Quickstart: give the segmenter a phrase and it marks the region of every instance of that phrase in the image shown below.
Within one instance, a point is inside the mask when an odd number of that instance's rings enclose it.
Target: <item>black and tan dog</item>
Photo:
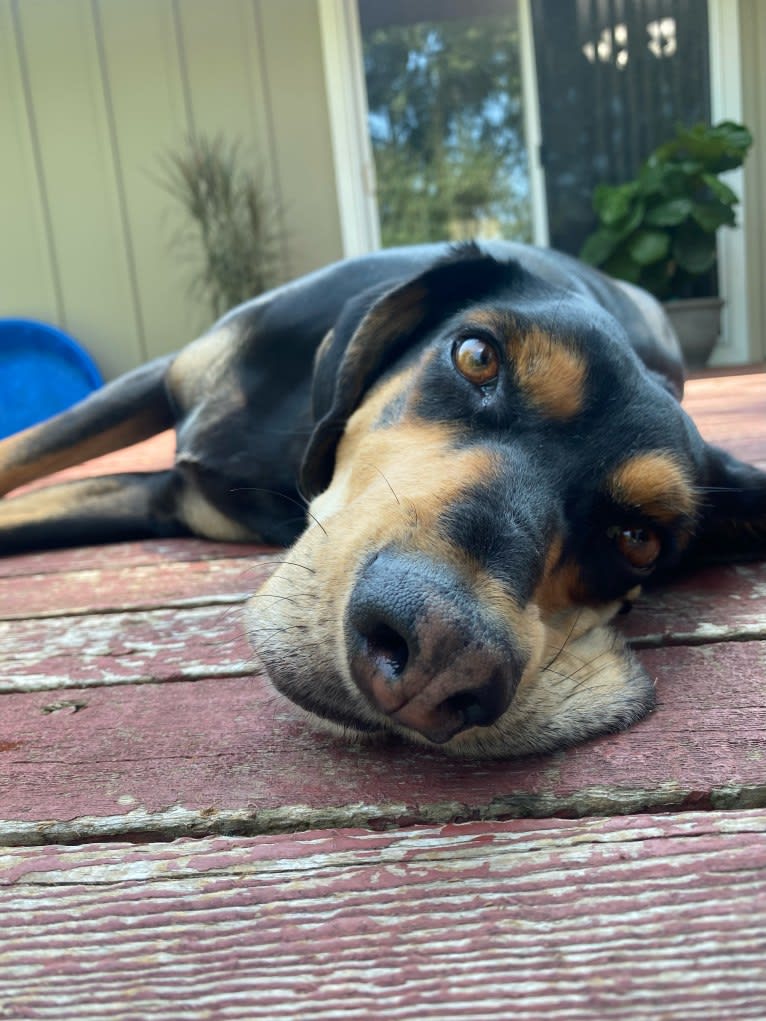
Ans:
[[[607,623],[646,580],[707,547],[763,553],[766,539],[766,475],[705,444],[678,403],[684,376],[675,338],[653,298],[553,252],[500,243],[483,246],[426,246],[380,253],[335,265],[240,306],[179,355],[153,362],[104,388],[73,409],[0,444],[0,491],[175,426],[177,457],[173,470],[77,481],[0,502],[0,550],[8,553],[38,547],[190,532],[214,538],[296,544],[247,610],[250,633],[276,687],[312,714],[357,733],[391,732],[459,753],[500,755],[551,749],[636,722],[653,707],[653,684]],[[305,518],[298,493],[312,499]]]

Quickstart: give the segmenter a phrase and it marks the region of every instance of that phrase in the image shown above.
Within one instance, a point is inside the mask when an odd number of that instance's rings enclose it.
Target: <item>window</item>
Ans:
[[[518,9],[515,0],[473,0],[470,6],[457,0],[359,0],[370,134],[376,168],[378,205],[383,246],[434,240],[502,237],[529,241],[531,237],[529,174],[524,127]]]

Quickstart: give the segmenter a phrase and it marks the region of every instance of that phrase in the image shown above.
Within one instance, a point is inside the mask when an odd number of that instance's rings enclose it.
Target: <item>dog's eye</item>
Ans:
[[[626,528],[620,525],[614,525],[607,530],[608,537],[613,541],[624,558],[635,568],[639,570],[646,570],[652,567],[661,552],[661,541],[655,532],[645,527],[630,527]]]
[[[496,349],[489,341],[476,337],[468,337],[457,342],[453,350],[453,361],[457,369],[464,378],[475,385],[482,386],[492,382],[497,378],[499,371],[499,359]]]

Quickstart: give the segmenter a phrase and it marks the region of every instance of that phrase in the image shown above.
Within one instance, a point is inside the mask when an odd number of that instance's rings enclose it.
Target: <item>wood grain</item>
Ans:
[[[9,850],[0,854],[0,923],[3,933],[0,1017],[57,1020],[110,1017],[114,1021],[239,1018],[328,1019],[512,1018],[516,1021],[599,1019],[707,1021],[712,1018],[762,1019],[766,1002],[766,812],[710,813],[582,821],[549,820],[423,828],[384,834],[346,830],[306,833],[287,838],[181,840],[171,844],[97,844],[83,847]]]
[[[112,567],[62,569],[51,576],[0,577],[0,591],[7,594],[0,613],[0,692],[243,675],[258,668],[244,633],[241,604],[259,586],[284,553],[268,554],[259,548],[245,548],[244,559],[212,555],[196,562],[188,548],[180,547],[175,558],[147,563],[142,549],[134,549],[135,563],[124,549]],[[766,638],[766,563],[712,568],[642,597],[631,615],[617,623],[638,648]],[[55,607],[63,592],[69,601],[66,611]]]
[[[32,617],[52,616],[69,617],[97,609],[101,612],[152,607],[185,606],[202,603],[241,602],[260,586],[273,569],[261,552],[244,561],[236,558],[175,561],[162,564],[124,564],[118,569],[93,567],[78,570],[0,578],[0,620],[17,620]]]
[[[661,588],[650,591],[641,596],[630,614],[618,621],[620,630],[630,638],[633,645],[640,648],[660,644],[699,644],[710,642],[766,638],[766,562],[717,566],[698,571]]]
[[[75,840],[107,833],[248,833],[298,829],[306,826],[383,825],[526,816],[609,814],[664,808],[756,807],[766,805],[766,783],[763,764],[766,734],[763,682],[766,673],[766,641],[643,650],[642,658],[658,685],[659,707],[651,717],[622,735],[600,739],[554,755],[499,762],[465,763],[392,743],[355,746],[314,729],[300,711],[270,689],[262,676],[6,694],[0,724],[0,841],[7,844]]]

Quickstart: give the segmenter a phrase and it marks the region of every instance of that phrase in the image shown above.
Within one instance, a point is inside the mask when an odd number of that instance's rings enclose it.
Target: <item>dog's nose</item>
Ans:
[[[482,605],[453,567],[426,558],[384,550],[365,566],[352,591],[346,618],[346,640],[352,679],[372,705],[404,727],[417,732],[433,743],[443,743],[467,728],[492,725],[508,708],[522,669],[521,658],[505,628]]]

